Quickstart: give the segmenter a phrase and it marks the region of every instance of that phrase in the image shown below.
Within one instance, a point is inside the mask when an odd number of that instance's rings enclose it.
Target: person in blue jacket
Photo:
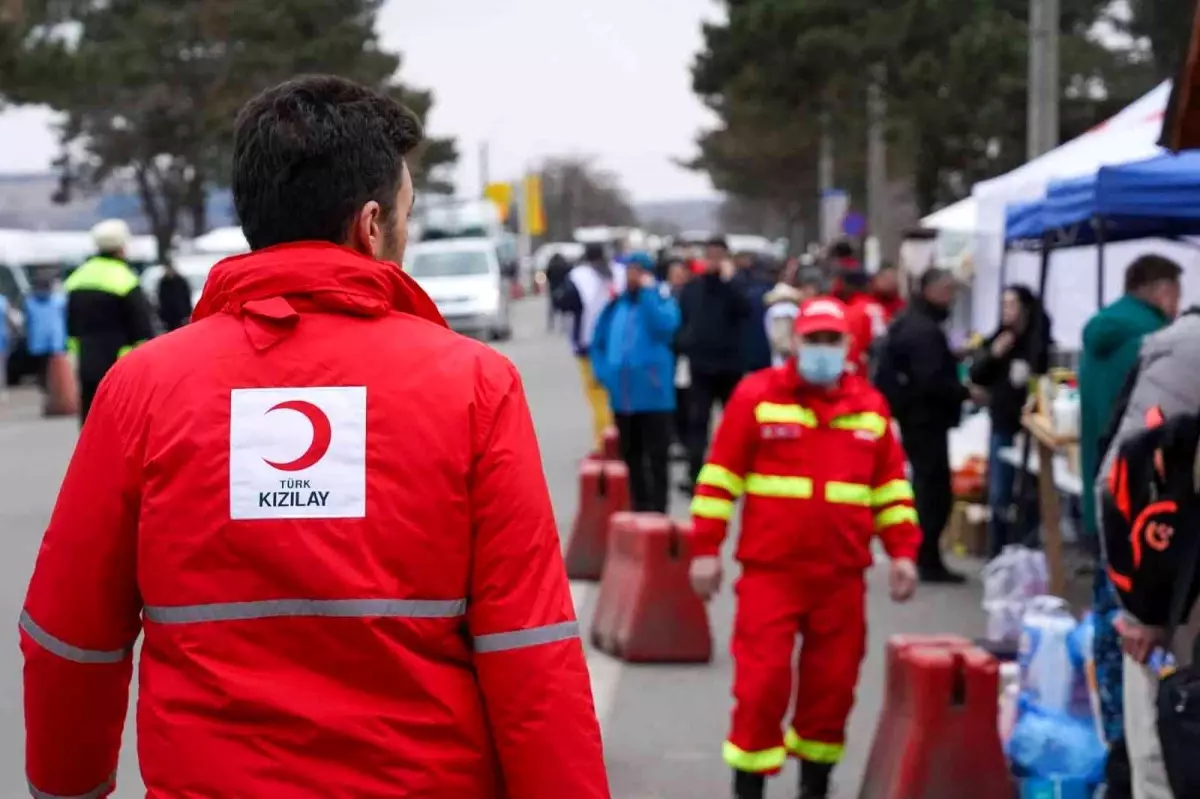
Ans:
[[[8,375],[7,365],[11,344],[9,302],[4,295],[0,293],[0,400],[7,399]]]
[[[627,274],[626,289],[604,307],[597,322],[590,351],[595,376],[607,392],[618,430],[621,454],[629,469],[633,510],[641,512],[667,513],[669,486],[669,454],[676,399],[674,339],[680,324],[680,311],[669,287],[654,280],[655,261],[648,253],[638,252],[625,257]]]
[[[56,270],[43,270],[34,273],[32,290],[25,298],[24,307],[27,349],[35,365],[39,385],[45,390],[50,357],[67,351],[66,294],[56,286]]]

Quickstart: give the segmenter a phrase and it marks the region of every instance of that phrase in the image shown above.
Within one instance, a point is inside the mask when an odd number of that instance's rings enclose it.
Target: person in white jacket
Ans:
[[[816,296],[820,293],[820,274],[814,270],[806,270],[798,274],[795,285],[785,282],[779,282],[764,298],[764,303],[767,307],[764,316],[764,323],[772,351],[773,365],[777,366],[783,363],[792,355],[793,329],[795,319],[799,311],[799,305],[806,299]]]

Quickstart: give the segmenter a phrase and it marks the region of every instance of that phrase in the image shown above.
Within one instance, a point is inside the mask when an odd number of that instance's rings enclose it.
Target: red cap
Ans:
[[[809,299],[801,304],[795,323],[795,332],[799,335],[803,336],[815,333],[828,332],[849,335],[850,331],[845,305],[837,298],[822,296]]]

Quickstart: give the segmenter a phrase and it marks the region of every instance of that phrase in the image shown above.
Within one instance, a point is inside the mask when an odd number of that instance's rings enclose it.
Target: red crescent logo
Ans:
[[[296,472],[305,470],[315,465],[325,456],[331,443],[332,435],[331,423],[325,413],[312,403],[300,400],[292,400],[279,403],[266,412],[270,413],[279,410],[290,410],[302,414],[311,424],[313,431],[312,441],[307,450],[294,461],[279,463],[264,459],[267,464],[278,470],[286,472]]]

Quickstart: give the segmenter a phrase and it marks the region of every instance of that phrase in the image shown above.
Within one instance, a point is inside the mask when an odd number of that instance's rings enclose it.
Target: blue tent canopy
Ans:
[[[1006,208],[1005,241],[1009,243],[1025,240],[1040,240],[1046,229],[1045,220],[1045,199],[1039,199],[1030,201],[1011,203]]]
[[[1094,216],[1097,203],[1097,174],[1051,182],[1047,190],[1044,217],[1046,228],[1054,230],[1061,230],[1085,222],[1089,222]]]
[[[1101,231],[1105,241],[1115,241],[1200,234],[1200,152],[1188,151],[1178,154],[1165,154],[1142,161],[1103,167],[1094,175],[1053,182],[1048,189],[1041,216],[1044,229],[1055,232],[1059,246],[1096,244]]]

